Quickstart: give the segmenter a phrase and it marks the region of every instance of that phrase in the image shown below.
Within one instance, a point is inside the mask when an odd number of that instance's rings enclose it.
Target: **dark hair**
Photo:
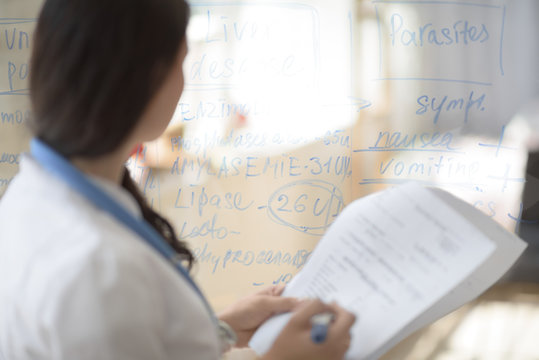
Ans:
[[[35,136],[67,158],[78,157],[94,158],[115,151],[132,132],[151,99],[163,82],[176,58],[185,35],[189,17],[189,8],[185,0],[46,0],[42,8],[34,35],[30,72],[30,95],[34,115],[31,123]],[[178,241],[170,224],[149,207],[126,171],[122,184],[139,202],[145,219],[181,254],[185,254],[191,266],[193,258],[186,246]]]

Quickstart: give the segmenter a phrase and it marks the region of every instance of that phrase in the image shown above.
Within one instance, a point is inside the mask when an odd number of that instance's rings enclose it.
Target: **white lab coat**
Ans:
[[[97,208],[63,182],[44,170],[31,157],[23,157],[20,172],[11,183],[0,203],[0,360],[50,359],[61,360],[120,360],[219,359],[220,344],[211,319],[201,300],[187,282],[158,254],[129,229],[120,224],[108,214]],[[92,179],[129,211],[140,217],[140,209],[131,195],[119,186],[107,181]]]

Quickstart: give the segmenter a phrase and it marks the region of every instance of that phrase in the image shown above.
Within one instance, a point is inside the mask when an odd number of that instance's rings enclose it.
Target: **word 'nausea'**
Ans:
[[[379,132],[375,145],[368,148],[372,150],[385,149],[443,149],[449,151],[454,151],[458,149],[452,147],[453,135],[451,132],[440,133],[436,132],[431,133],[425,132],[418,134],[413,133],[409,134],[402,133],[398,131],[392,132],[385,131],[383,132]]]

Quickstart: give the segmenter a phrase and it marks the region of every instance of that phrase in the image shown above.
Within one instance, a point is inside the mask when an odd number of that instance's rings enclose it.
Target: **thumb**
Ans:
[[[278,285],[270,286],[268,287],[263,289],[257,293],[255,294],[260,295],[265,295],[280,296],[283,292],[285,288],[285,285],[281,284],[282,285]]]
[[[264,305],[266,309],[273,314],[287,312],[291,311],[297,307],[301,302],[299,299],[290,297],[268,296],[264,298]]]
[[[310,324],[310,320],[312,316],[318,313],[327,312],[333,312],[333,309],[328,305],[317,299],[311,299],[313,300],[308,300],[302,303],[302,304],[297,310],[294,314],[291,320],[299,324],[305,325],[306,324]]]

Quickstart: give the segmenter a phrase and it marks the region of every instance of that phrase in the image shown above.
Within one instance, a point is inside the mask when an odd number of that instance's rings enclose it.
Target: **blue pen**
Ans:
[[[316,314],[311,317],[311,340],[315,343],[323,343],[327,336],[328,328],[330,324],[334,318],[334,314],[328,312]]]

